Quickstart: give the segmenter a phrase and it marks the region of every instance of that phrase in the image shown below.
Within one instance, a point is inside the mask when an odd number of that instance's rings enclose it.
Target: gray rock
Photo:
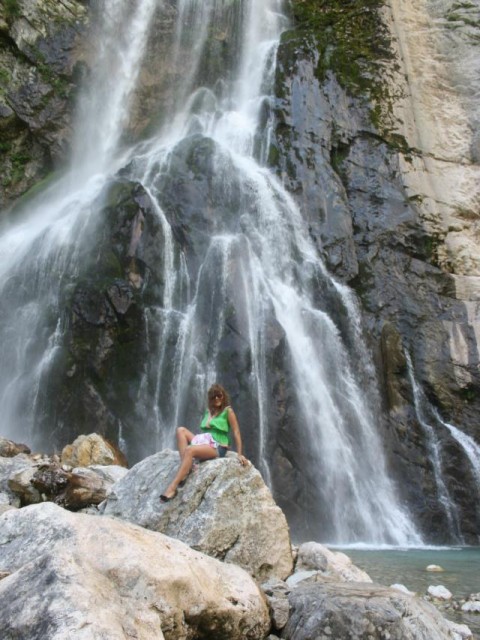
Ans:
[[[0,515],[10,510],[13,510],[19,508],[8,503],[6,503],[0,502]],[[4,495],[2,494],[0,494],[0,495]]]
[[[25,640],[84,640],[95,638],[118,640],[133,638],[140,640],[185,640],[198,637],[235,640],[264,640],[270,625],[266,604],[258,587],[249,575],[237,566],[224,564],[192,550],[180,542],[130,524],[111,519],[70,513],[49,502],[4,514],[0,520],[0,569],[5,577],[0,580],[0,638],[5,639],[21,638]]]
[[[260,585],[266,597],[269,606],[270,616],[273,628],[278,631],[281,631],[285,626],[288,620],[290,607],[288,599],[288,594],[290,590],[289,586],[286,582],[278,580],[272,580]]]
[[[89,467],[90,471],[94,472],[101,477],[106,481],[113,484],[117,482],[123,478],[128,473],[128,469],[122,466],[116,465],[92,465]],[[76,468],[72,471],[76,473],[80,470]]]
[[[42,497],[39,491],[33,486],[31,482],[37,469],[36,466],[31,466],[16,472],[12,473],[8,481],[8,485],[10,489],[15,495],[19,497],[22,505],[35,504],[42,501]]]
[[[28,474],[35,468],[31,459],[23,453],[12,458],[4,458],[0,457],[0,493],[4,496],[3,501],[8,500],[9,504],[19,508],[21,502],[20,497],[13,492],[8,482],[13,475],[26,473]]]
[[[78,510],[99,504],[105,500],[116,480],[125,475],[120,473],[109,474],[103,470],[99,473],[93,467],[78,467],[69,472],[70,467],[64,465],[62,468],[59,464],[52,463],[40,465],[31,476],[29,480],[33,486],[42,496],[46,500],[52,501],[70,510]],[[27,502],[22,495],[22,501]]]
[[[444,600],[451,600],[453,596],[451,592],[447,588],[442,585],[430,585],[427,590],[428,595],[434,599],[446,601]]]
[[[0,208],[4,207],[51,171],[53,162],[65,159],[71,134],[72,106],[79,76],[77,64],[86,64],[80,36],[84,35],[89,13],[82,0],[69,0],[65,2],[53,2],[49,0],[17,0],[8,6],[4,2],[0,7],[0,23],[3,37],[0,46],[0,69],[2,80],[2,108],[0,114],[0,129],[4,130],[2,154],[0,161],[0,172],[3,178],[0,193]]]
[[[18,444],[12,441],[2,437],[0,437],[0,456],[7,457],[13,457],[21,453],[30,455],[31,451],[27,445],[22,444]]]
[[[447,72],[449,62],[464,75],[466,67],[454,60],[463,49],[468,59],[475,44],[468,41],[466,25],[452,31],[448,6],[418,6],[413,10],[395,8],[395,26],[388,25],[390,60],[380,61],[376,51],[375,62],[382,71],[372,70],[363,78],[390,102],[364,100],[343,72],[335,76],[335,44],[319,27],[307,22],[304,31],[295,30],[279,45],[276,87],[274,146],[271,162],[297,201],[331,271],[355,289],[361,301],[364,327],[378,364],[378,379],[386,414],[380,413],[393,470],[401,484],[404,498],[421,528],[433,541],[448,541],[452,535],[436,488],[425,440],[412,407],[413,397],[405,360],[405,348],[412,354],[416,376],[444,417],[479,441],[478,416],[480,409],[478,339],[478,224],[478,166],[453,154],[445,163],[442,139],[451,135],[457,143],[478,148],[477,127],[465,127],[463,140],[453,126],[468,120],[464,113],[457,119],[448,111],[453,127],[444,124],[436,109],[423,109],[433,97],[421,81],[424,102],[421,109],[426,119],[416,140],[411,138],[418,106],[410,91],[417,81],[396,52],[413,47],[414,67],[428,66],[431,44],[443,41],[445,47],[439,67],[445,66],[445,77],[457,78],[457,72]],[[476,495],[475,481],[465,454],[445,435],[441,444],[446,486],[456,498],[463,537],[476,545],[480,520],[472,495]],[[282,461],[280,478],[272,473],[282,506],[292,522],[302,519],[298,512],[309,510],[309,521],[315,521],[315,500],[287,491],[309,472],[302,470],[301,446],[291,446],[293,424],[279,436],[289,461]],[[431,38],[416,39],[412,26],[418,18],[425,24],[439,24]],[[386,16],[383,12],[375,21],[379,36]],[[472,84],[457,81],[452,96]],[[353,8],[344,4],[341,9],[346,23]],[[341,316],[335,308],[328,310],[340,326]],[[435,152],[420,146],[420,140],[436,146]],[[345,39],[341,46],[350,51],[355,42]],[[297,536],[312,536],[312,530],[301,532],[291,528]],[[473,8],[455,8],[456,17]],[[327,48],[320,51],[311,42],[322,42]],[[316,16],[318,20],[328,14],[328,7]],[[423,127],[427,122],[431,127],[428,135]],[[417,46],[423,47],[423,55],[418,55]],[[388,123],[387,113],[396,117]],[[452,47],[452,37],[459,41]]]
[[[304,570],[311,571],[313,570],[326,571],[328,566],[328,561],[325,552],[325,547],[313,542],[303,543],[299,548],[297,554],[296,569],[297,571]]]
[[[324,581],[325,575],[320,571],[311,570],[309,571],[297,571],[293,574],[287,578],[287,584],[290,590],[294,589],[301,583],[307,582],[310,583],[320,581]]]
[[[134,466],[124,478],[114,485],[110,495],[102,506],[104,514],[122,518],[179,539],[196,549],[214,557],[237,564],[247,570],[259,580],[265,580],[273,576],[283,578],[290,574],[293,566],[288,528],[285,517],[274,501],[259,473],[252,465],[242,468],[235,454],[229,454],[226,458],[203,462],[189,477],[175,499],[165,504],[160,502],[159,497],[178,467],[179,457],[177,453],[165,450],[146,459]]]
[[[287,623],[289,617],[290,609],[288,598],[285,596],[280,598],[276,597],[267,596],[267,601],[269,605],[270,615],[272,623],[274,629],[280,631],[284,628]]]
[[[308,542],[301,545],[298,550],[297,561],[295,569],[297,571],[288,579],[296,584],[303,580],[318,581],[321,575],[335,579],[344,582],[372,582],[370,576],[364,571],[355,566],[347,555],[341,552],[335,552],[330,550],[325,546],[315,542]]]
[[[373,585],[346,583],[318,583],[299,587],[289,594],[291,613],[289,620],[282,634],[284,640],[358,640],[449,640],[453,640],[454,636],[449,624],[434,607],[427,602],[378,585]]]

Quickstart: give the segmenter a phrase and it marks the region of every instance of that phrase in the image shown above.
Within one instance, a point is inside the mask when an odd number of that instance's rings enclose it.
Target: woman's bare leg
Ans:
[[[180,482],[186,478],[191,469],[193,463],[193,459],[204,460],[213,459],[217,457],[218,455],[217,449],[209,446],[210,445],[194,445],[186,448],[185,452],[176,476],[167,488],[162,495],[170,499],[175,493]]]
[[[183,460],[184,455],[187,448],[190,443],[194,437],[194,434],[183,426],[177,428],[176,433],[177,444],[177,448],[179,452],[181,460]]]

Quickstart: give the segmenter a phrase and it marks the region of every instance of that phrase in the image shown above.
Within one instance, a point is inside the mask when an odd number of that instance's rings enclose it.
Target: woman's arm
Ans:
[[[229,408],[227,413],[228,419],[229,424],[232,431],[235,443],[235,447],[240,461],[242,465],[247,465],[247,459],[243,456],[242,451],[242,443],[240,431],[237,419],[235,414],[232,408]]]

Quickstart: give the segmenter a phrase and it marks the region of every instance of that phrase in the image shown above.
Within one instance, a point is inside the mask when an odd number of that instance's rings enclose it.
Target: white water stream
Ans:
[[[330,542],[344,544],[359,541],[375,544],[419,545],[421,540],[405,509],[401,507],[388,473],[374,412],[376,389],[365,390],[357,379],[339,328],[317,299],[323,286],[331,288],[348,318],[366,369],[371,369],[352,294],[330,278],[311,240],[300,211],[274,175],[261,162],[268,146],[269,124],[260,129],[260,112],[270,101],[278,40],[287,23],[282,0],[232,2],[228,0],[177,0],[178,18],[169,64],[181,66],[172,115],[147,144],[120,153],[118,146],[128,114],[129,97],[135,87],[154,9],[162,2],[143,0],[133,3],[106,1],[98,71],[83,102],[72,171],[29,211],[27,221],[2,232],[0,249],[10,255],[3,268],[2,288],[15,281],[16,303],[2,313],[2,353],[0,383],[3,434],[32,436],[38,425],[45,379],[64,329],[56,282],[75,282],[83,242],[88,242],[105,185],[118,168],[128,165],[131,178],[143,184],[162,229],[163,300],[144,312],[149,356],[137,401],[152,422],[157,437],[151,451],[173,444],[174,427],[203,406],[206,389],[230,367],[221,361],[231,309],[241,318],[242,338],[249,356],[249,396],[257,418],[256,443],[250,443],[266,481],[270,482],[271,412],[268,395],[267,334],[274,321],[285,338],[297,410],[294,422],[314,467],[309,474],[317,479],[312,491],[328,524]],[[212,221],[214,231],[206,241],[198,270],[192,270],[173,237],[163,193],[184,149],[194,149],[207,144],[213,164],[211,193],[226,205],[224,215]],[[230,34],[232,70],[223,78],[202,83],[198,77],[212,33]],[[45,314],[60,317],[52,335],[42,335]],[[173,357],[166,347],[174,343]],[[23,283],[26,295],[17,294]]]
[[[444,421],[435,408],[430,405],[415,378],[413,366],[410,355],[406,353],[406,357],[410,381],[413,390],[415,410],[420,424],[425,433],[431,462],[433,467],[440,505],[441,503],[446,513],[451,538],[462,544],[465,542],[461,533],[460,518],[454,501],[445,482],[442,464],[442,446],[438,431],[439,427],[445,428],[459,445],[464,454],[476,483],[477,491],[480,499],[480,447],[473,438],[463,432],[457,427]],[[427,410],[431,415],[431,420],[426,416]]]

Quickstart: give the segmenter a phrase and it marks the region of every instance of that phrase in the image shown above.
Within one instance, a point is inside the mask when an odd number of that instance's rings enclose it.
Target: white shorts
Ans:
[[[196,435],[195,435],[193,439],[191,440],[190,445],[196,446],[197,445],[207,445],[213,448],[217,448],[218,446],[217,442],[213,438],[211,434],[207,433],[201,433]]]

